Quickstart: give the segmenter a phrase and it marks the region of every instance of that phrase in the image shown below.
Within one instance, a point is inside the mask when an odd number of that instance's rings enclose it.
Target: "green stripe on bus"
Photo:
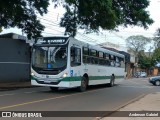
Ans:
[[[106,79],[110,79],[110,76],[89,76],[89,80],[99,80]]]
[[[31,76],[31,80],[37,80],[37,78],[32,75]]]
[[[81,78],[81,76],[77,76],[73,77],[66,77],[58,80],[63,81],[81,81],[82,76]],[[89,76],[89,80],[102,80],[107,79],[105,80],[110,80],[110,77],[112,76]],[[33,76],[31,76],[31,79],[33,80],[37,80],[39,79]],[[124,78],[124,76],[116,76],[116,79]]]
[[[78,77],[66,77],[61,79],[61,81],[81,81],[81,76],[76,76]]]
[[[124,76],[116,76],[115,79],[125,78],[124,77]]]

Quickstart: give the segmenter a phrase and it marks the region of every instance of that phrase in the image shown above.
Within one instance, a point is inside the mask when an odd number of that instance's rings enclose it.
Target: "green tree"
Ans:
[[[37,20],[37,14],[44,15],[42,14],[47,13],[47,8],[49,4],[49,0],[2,0],[0,4],[0,28],[4,27],[5,28],[15,27],[15,26],[21,29],[22,29],[23,32],[27,34],[29,38],[32,37],[40,36],[42,31],[44,30],[44,26],[41,24],[39,20]]]
[[[77,29],[85,29],[87,33],[88,32],[96,32],[101,28],[107,30],[112,30],[116,29],[119,25],[122,25],[126,27],[129,25],[134,25],[141,26],[147,29],[149,25],[153,23],[153,21],[150,17],[148,11],[146,11],[146,9],[149,5],[149,1],[147,0],[51,0],[54,2],[55,6],[63,5],[66,10],[66,12],[62,18],[60,24],[60,26],[65,27],[65,33],[69,35],[74,36],[76,35]],[[44,27],[37,18],[37,14],[44,15],[42,14],[47,13],[47,8],[49,4],[49,0],[4,0],[4,1],[0,3],[0,27],[8,28],[17,26],[19,28],[30,37],[34,37],[39,36],[44,29]]]
[[[148,75],[151,75],[151,69],[154,65],[154,63],[152,57],[153,56],[149,56],[145,55],[145,53],[144,52],[140,52],[138,56],[139,56],[138,59],[139,57],[138,62],[138,64],[139,68],[140,68],[146,71]]]
[[[140,52],[145,50],[145,46],[150,40],[150,39],[145,37],[141,35],[136,35],[138,36],[131,36],[126,39],[126,44],[129,49],[135,56],[135,63],[138,63],[139,59],[139,56]],[[136,66],[135,71],[137,71],[137,67]]]
[[[154,45],[156,48],[158,48],[157,44],[158,45],[158,43],[160,42],[160,28],[157,29],[155,33],[153,40],[154,41]],[[159,46],[160,47],[160,46]]]
[[[160,63],[160,48],[158,48],[154,50],[152,55],[148,56],[146,56],[144,52],[140,52],[139,55],[139,59],[138,63],[140,68],[142,69],[146,69],[145,70],[149,72],[147,73],[150,73],[150,69],[153,67],[155,67],[155,66],[159,61]]]
[[[139,58],[138,63],[140,68],[143,69],[149,70],[152,66],[154,66],[153,60],[151,56],[147,56],[144,54],[139,54]]]
[[[154,50],[152,57],[154,63],[159,62],[160,62],[160,48],[158,48]]]
[[[61,20],[60,26],[61,24],[61,26],[66,28],[65,33],[72,36],[75,36],[77,29],[85,29],[87,33],[90,32],[98,32],[100,27],[101,28],[105,30],[114,30],[120,25],[122,25],[126,27],[129,25],[134,25],[143,27],[147,29],[149,25],[153,23],[153,21],[149,16],[148,10],[147,12],[146,9],[149,5],[149,1],[147,0],[66,0],[63,2],[64,0],[52,0],[55,2],[55,6],[62,4],[66,10],[66,12]]]
[[[134,53],[135,56],[136,54],[136,58],[137,57],[140,51],[144,51],[145,49],[146,44],[150,42],[152,40],[149,38],[145,37],[141,35],[137,35],[135,36],[131,36],[126,39],[126,44],[129,49]]]

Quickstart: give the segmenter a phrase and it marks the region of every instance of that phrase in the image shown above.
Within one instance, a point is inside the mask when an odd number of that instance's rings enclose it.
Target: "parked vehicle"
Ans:
[[[149,78],[149,82],[156,86],[160,86],[160,75],[156,75],[158,76],[151,77]]]
[[[140,72],[140,77],[147,77],[147,76],[146,72]]]
[[[147,77],[147,73],[142,71],[138,72],[136,72],[134,76],[138,78],[141,77]]]

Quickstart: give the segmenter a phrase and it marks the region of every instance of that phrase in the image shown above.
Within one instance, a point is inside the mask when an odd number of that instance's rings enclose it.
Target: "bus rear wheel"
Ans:
[[[86,91],[87,87],[87,79],[84,77],[82,77],[81,84],[78,88],[79,91],[82,92]]]
[[[113,87],[115,85],[114,80],[115,82],[115,77],[112,73],[111,79],[109,85],[111,87]]]
[[[58,91],[58,87],[50,87],[51,91]]]

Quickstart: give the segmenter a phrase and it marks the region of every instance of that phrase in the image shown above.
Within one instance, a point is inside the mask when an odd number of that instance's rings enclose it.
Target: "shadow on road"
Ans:
[[[59,88],[58,90],[54,91],[50,90],[50,89],[47,91],[42,91],[40,92],[47,93],[54,93],[63,94],[67,94],[80,93],[77,88]],[[103,85],[98,85],[88,86],[86,91],[90,91],[95,90],[108,88],[107,89],[113,88],[108,85],[110,84],[105,84]],[[118,86],[118,84],[114,84],[116,85],[114,87]]]

